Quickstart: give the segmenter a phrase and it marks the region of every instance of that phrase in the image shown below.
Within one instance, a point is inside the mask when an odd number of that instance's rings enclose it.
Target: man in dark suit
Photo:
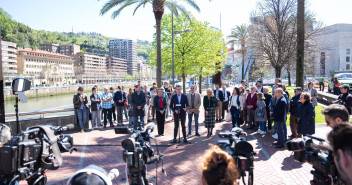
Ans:
[[[125,93],[123,93],[120,86],[118,86],[117,90],[114,94],[113,99],[115,103],[117,112],[117,120],[119,125],[123,124],[123,115],[124,103],[126,99],[126,97]]]
[[[140,117],[140,121],[142,125],[143,130],[144,128],[144,107],[146,103],[146,99],[145,94],[141,91],[141,87],[138,85],[136,85],[135,88],[136,91],[132,94],[132,100],[131,104],[133,108],[133,118],[134,130],[137,130],[138,122],[138,117]]]
[[[181,93],[182,87],[178,85],[177,87],[176,85],[176,94],[172,96],[170,104],[170,107],[174,113],[174,138],[172,142],[170,143],[176,143],[177,141],[176,139],[177,137],[179,125],[179,120],[181,120],[181,124],[183,137],[184,139],[184,143],[190,143],[187,141],[186,134],[186,126],[185,128],[186,112],[188,108],[189,110],[189,105],[188,103],[187,96]]]
[[[224,119],[224,114],[226,110],[227,113],[228,107],[230,96],[230,92],[226,90],[226,86],[224,84],[222,87],[223,91],[222,90],[223,94],[224,99],[223,97],[222,108],[222,119]]]
[[[275,95],[277,99],[277,102],[275,106],[272,114],[271,117],[273,117],[274,123],[277,131],[278,137],[278,141],[273,143],[274,145],[278,145],[274,147],[277,148],[283,148],[285,143],[287,139],[287,129],[285,121],[286,119],[286,104],[287,106],[286,98],[283,96],[284,92],[281,88],[279,88],[275,90]]]
[[[258,79],[257,83],[256,84],[257,91],[258,93],[261,92],[263,93],[263,83],[262,79]]]
[[[222,92],[219,88],[219,85],[216,85],[215,87],[216,89],[214,91],[214,96],[215,96],[217,100],[217,104],[215,109],[216,121],[220,121],[221,119],[222,112],[223,106],[222,108],[222,103],[224,100],[223,90]]]

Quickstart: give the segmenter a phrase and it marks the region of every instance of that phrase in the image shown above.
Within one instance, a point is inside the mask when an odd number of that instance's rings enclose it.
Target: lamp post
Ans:
[[[187,29],[183,31],[174,31],[173,20],[173,11],[172,13],[172,83],[173,87],[175,84],[174,80],[175,76],[174,71],[174,35],[177,34],[188,32],[192,31],[189,29]]]

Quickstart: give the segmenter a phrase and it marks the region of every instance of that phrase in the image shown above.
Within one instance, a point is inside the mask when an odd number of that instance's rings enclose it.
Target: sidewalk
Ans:
[[[62,167],[55,171],[47,171],[49,185],[57,184],[58,185],[65,184],[69,176],[79,169],[83,168],[91,164],[97,165],[109,171],[113,168],[117,168],[120,172],[119,176],[114,182],[114,184],[125,184],[125,164],[122,158],[122,152],[121,141],[129,136],[127,135],[116,135],[111,127],[102,131],[98,130],[84,133],[73,133],[74,143],[78,151],[70,155],[67,153],[63,154],[64,161]],[[201,137],[192,136],[188,138],[191,144],[170,145],[170,142],[173,137],[173,123],[168,117],[165,127],[165,136],[158,138],[160,146],[159,151],[164,154],[164,168],[167,173],[167,178],[161,172],[161,163],[158,167],[158,184],[173,185],[183,184],[192,185],[197,185],[201,184],[200,164],[203,162],[201,158],[210,145],[215,145],[219,139],[217,135],[210,139],[206,137],[207,131],[203,124],[204,118],[204,111],[202,110],[199,119]],[[262,185],[275,184],[280,185],[285,184],[287,185],[308,184],[312,177],[310,173],[312,169],[311,165],[306,163],[302,164],[293,160],[293,153],[284,149],[278,150],[272,147],[273,140],[270,134],[264,136],[254,133],[248,132],[248,140],[253,146],[256,153],[254,165],[254,185]],[[224,122],[217,123],[214,131],[218,132],[231,129],[231,123]],[[315,129],[318,137],[325,137],[329,130],[327,127],[320,127]],[[148,177],[155,183],[155,164],[148,167]],[[157,127],[152,134],[157,136]],[[156,146],[154,149],[157,152]],[[21,184],[26,184],[22,181]]]

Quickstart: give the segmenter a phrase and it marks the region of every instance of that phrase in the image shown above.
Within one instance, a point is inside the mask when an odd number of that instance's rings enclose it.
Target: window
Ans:
[[[349,55],[350,53],[350,49],[346,49],[346,54]]]
[[[346,57],[346,62],[350,62],[350,57],[348,57],[350,56]]]
[[[350,70],[350,64],[346,64],[346,70]]]

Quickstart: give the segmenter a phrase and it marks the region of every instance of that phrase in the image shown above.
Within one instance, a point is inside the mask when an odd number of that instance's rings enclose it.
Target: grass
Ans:
[[[321,115],[321,112],[324,108],[321,106],[319,105],[315,107],[315,123],[323,123],[327,122],[325,121],[325,117],[322,113]],[[289,125],[290,123],[290,115],[288,115],[287,118],[286,125]]]

